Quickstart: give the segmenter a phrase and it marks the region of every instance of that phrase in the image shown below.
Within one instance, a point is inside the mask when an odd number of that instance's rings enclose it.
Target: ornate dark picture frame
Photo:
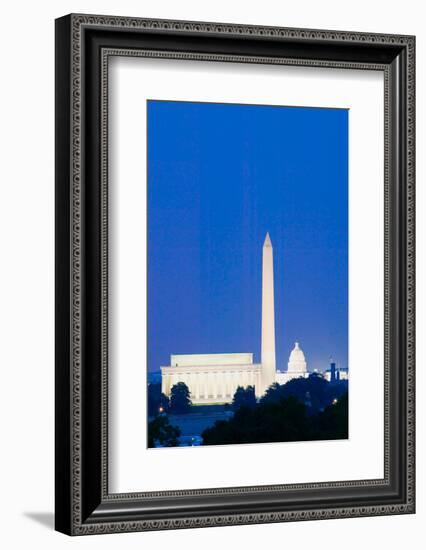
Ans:
[[[56,438],[56,529],[67,534],[75,535],[363,516],[415,513],[414,414],[414,270],[415,40],[413,36],[386,35],[240,25],[85,15],[68,15],[56,21]],[[108,190],[107,147],[108,100],[107,93],[108,58],[115,55],[328,67],[383,71],[385,83],[384,203],[385,209],[385,296],[384,479],[289,485],[237,487],[149,493],[113,494],[108,493],[107,445],[108,365],[107,346],[107,227],[107,194]]]

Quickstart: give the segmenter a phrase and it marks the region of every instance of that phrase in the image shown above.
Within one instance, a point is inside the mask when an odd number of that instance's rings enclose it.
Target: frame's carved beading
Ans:
[[[174,529],[209,526],[366,516],[414,512],[414,506],[414,310],[414,239],[415,101],[414,80],[415,76],[414,37],[397,35],[264,27],[260,26],[143,19],[85,15],[71,15],[71,141],[72,149],[71,198],[71,379],[71,426],[72,464],[71,469],[72,531],[74,535],[162,529]],[[222,515],[164,520],[130,521],[83,524],[81,504],[81,437],[82,299],[82,157],[84,149],[82,145],[81,63],[82,47],[82,32],[85,27],[102,27],[216,35],[225,35],[319,41],[326,42],[400,46],[407,49],[407,150],[406,226],[407,282],[406,295],[407,381],[407,497],[405,503],[397,505],[350,507],[283,512]],[[102,191],[101,195],[102,223],[101,231],[102,249],[102,331],[103,453],[102,486],[105,499],[122,500],[147,497],[146,493],[107,495],[107,296],[107,236],[108,230],[107,207],[107,123],[108,117],[107,84],[108,56],[122,55],[217,61],[229,60],[250,63],[269,63],[356,69],[383,70],[385,75],[385,319],[385,477],[381,480],[260,487],[252,487],[149,493],[150,496],[166,495],[248,493],[262,490],[305,489],[311,487],[342,487],[384,484],[388,479],[389,434],[386,428],[389,411],[389,402],[386,396],[389,386],[389,334],[386,328],[389,324],[389,282],[386,278],[389,269],[390,243],[388,232],[392,221],[389,205],[389,143],[391,132],[389,117],[390,102],[389,69],[386,65],[310,60],[168,52],[111,49],[103,51],[101,136],[102,146]]]

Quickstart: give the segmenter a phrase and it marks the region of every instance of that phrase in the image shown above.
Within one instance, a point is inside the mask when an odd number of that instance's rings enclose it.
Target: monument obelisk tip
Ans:
[[[265,238],[264,245],[262,246],[267,247],[272,247],[271,239],[270,238],[269,233],[268,231]]]

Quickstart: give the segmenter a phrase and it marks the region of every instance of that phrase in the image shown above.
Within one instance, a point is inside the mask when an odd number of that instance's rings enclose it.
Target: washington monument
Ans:
[[[162,392],[169,397],[172,386],[180,382],[184,382],[190,390],[192,402],[196,404],[207,404],[232,402],[235,391],[239,387],[254,386],[257,398],[261,397],[274,382],[284,383],[293,378],[308,376],[307,366],[303,352],[297,343],[291,353],[286,371],[277,371],[276,365],[275,342],[275,312],[273,246],[268,232],[262,247],[262,309],[261,332],[261,354],[260,363],[253,363],[253,353],[227,353],[170,355],[170,366],[161,366],[162,380]]]
[[[262,322],[261,345],[261,363],[262,367],[261,371],[262,395],[267,389],[267,388],[275,382],[276,363],[275,348],[275,319],[274,296],[273,250],[269,233],[267,233],[263,246],[262,265]]]

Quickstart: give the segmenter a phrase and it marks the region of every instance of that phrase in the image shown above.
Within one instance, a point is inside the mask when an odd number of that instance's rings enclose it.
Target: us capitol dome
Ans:
[[[299,346],[299,342],[295,342],[294,347],[290,354],[288,363],[288,367],[287,372],[298,373],[305,373],[307,370],[307,366],[304,354],[302,350]]]
[[[284,384],[290,380],[296,378],[302,377],[303,378],[308,378],[309,374],[307,368],[307,364],[303,350],[300,347],[298,342],[295,342],[294,347],[290,354],[288,363],[286,371],[276,371],[276,382],[280,384]]]

